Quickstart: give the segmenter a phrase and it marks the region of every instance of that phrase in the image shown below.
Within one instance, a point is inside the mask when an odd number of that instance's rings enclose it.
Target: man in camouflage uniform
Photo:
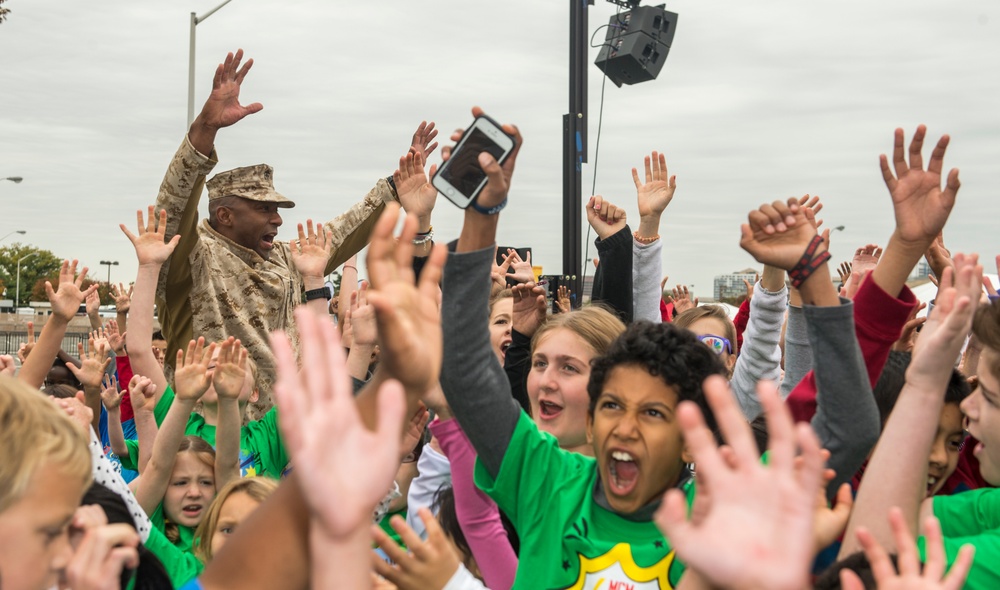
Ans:
[[[182,239],[160,274],[156,297],[162,331],[167,340],[166,361],[172,366],[178,349],[192,339],[203,335],[209,343],[233,336],[240,339],[259,367],[259,400],[248,407],[246,419],[258,419],[274,404],[270,395],[275,378],[275,362],[267,337],[274,330],[286,330],[295,342],[293,308],[301,302],[303,291],[323,287],[325,277],[366,245],[373,226],[386,202],[396,200],[395,189],[387,179],[380,179],[364,199],[325,225],[334,248],[321,275],[303,277],[292,263],[289,244],[274,241],[282,221],[277,209],[294,207],[294,203],[274,190],[272,167],[263,164],[220,173],[209,182],[209,218],[198,222],[198,206],[206,178],[218,161],[213,142],[218,131],[263,108],[258,102],[243,107],[239,102],[240,86],[254,60],[250,59],[241,69],[242,49],[216,68],[212,93],[173,158],[160,187],[156,206],[168,212],[167,239],[179,233]],[[414,135],[414,149],[424,149],[433,135],[420,138]]]

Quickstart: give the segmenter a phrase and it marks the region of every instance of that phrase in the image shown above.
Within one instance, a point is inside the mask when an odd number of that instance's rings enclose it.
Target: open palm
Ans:
[[[957,169],[952,169],[949,173],[944,191],[941,187],[943,160],[950,138],[946,135],[942,136],[932,152],[928,167],[924,171],[921,151],[927,128],[920,124],[913,137],[909,149],[909,163],[904,156],[904,133],[902,129],[895,130],[893,158],[891,170],[886,155],[879,157],[882,173],[893,202],[896,221],[896,231],[900,238],[908,242],[929,243],[941,232],[953,206],[960,186]]]

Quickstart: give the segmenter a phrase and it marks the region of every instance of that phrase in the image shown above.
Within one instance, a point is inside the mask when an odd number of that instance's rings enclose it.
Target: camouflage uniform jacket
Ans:
[[[218,161],[215,152],[208,156],[199,153],[185,136],[164,177],[156,202],[157,210],[166,209],[168,216],[166,239],[180,233],[182,239],[160,273],[156,297],[160,324],[167,342],[166,359],[172,364],[178,348],[197,336],[204,336],[209,343],[233,336],[240,339],[258,366],[259,401],[248,408],[247,417],[252,420],[260,418],[274,404],[270,394],[276,377],[275,360],[269,346],[268,334],[276,330],[287,331],[297,351],[297,335],[294,330],[293,309],[302,299],[303,280],[292,263],[288,244],[275,241],[269,259],[265,260],[254,251],[239,245],[215,231],[205,219],[198,224],[198,205],[207,177]],[[369,239],[371,230],[385,203],[395,199],[394,190],[382,178],[365,198],[325,225],[332,235],[333,251],[326,268],[327,275],[364,247]]]

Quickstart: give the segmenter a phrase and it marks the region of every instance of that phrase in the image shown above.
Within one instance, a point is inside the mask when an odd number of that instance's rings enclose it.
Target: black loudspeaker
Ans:
[[[619,88],[624,84],[634,84],[656,79],[667,57],[677,25],[678,14],[666,11],[662,5],[657,7],[645,6],[637,6],[629,11],[614,15],[610,18],[605,43],[601,48],[595,63]]]

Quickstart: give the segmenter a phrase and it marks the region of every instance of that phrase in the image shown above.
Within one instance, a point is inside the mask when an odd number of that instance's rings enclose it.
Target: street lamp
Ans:
[[[20,281],[20,276],[21,262],[33,256],[37,255],[37,252],[32,252],[18,259],[17,264],[16,287],[16,296],[15,313],[19,307],[19,297],[20,291],[19,287]]]
[[[16,230],[11,232],[10,232],[2,237],[0,237],[0,241],[2,241],[8,237],[16,233],[22,235],[26,234],[26,230]]]
[[[119,261],[112,261],[100,260],[100,264],[108,267],[108,277],[107,282],[110,286],[110,276],[111,266],[115,266],[119,265]]]
[[[190,35],[189,58],[189,75],[188,98],[187,125],[189,129],[194,119],[194,95],[196,32],[196,26],[208,18],[232,0],[226,0],[200,17],[194,12],[190,12]]]
[[[23,181],[23,177],[17,176],[13,176],[11,177],[7,177],[3,179],[6,180],[11,181],[15,183],[19,183]]]

